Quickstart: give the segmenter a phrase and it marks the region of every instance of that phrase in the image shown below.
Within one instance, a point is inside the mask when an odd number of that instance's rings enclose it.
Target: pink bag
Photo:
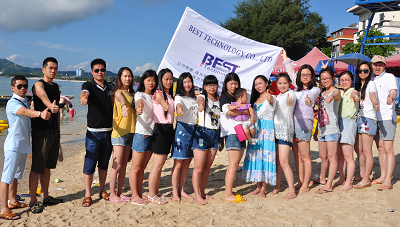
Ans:
[[[241,142],[247,140],[247,137],[241,124],[239,124],[234,127],[234,128],[238,137],[239,141]]]

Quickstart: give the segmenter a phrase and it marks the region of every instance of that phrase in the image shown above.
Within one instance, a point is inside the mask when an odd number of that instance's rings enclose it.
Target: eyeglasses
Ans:
[[[308,78],[306,77],[311,77],[313,75],[311,74],[301,74],[301,77]]]
[[[321,81],[328,81],[332,79],[333,78],[326,78],[322,79],[321,77]]]
[[[92,70],[96,73],[99,73],[99,71],[104,72],[106,72],[106,68],[100,68],[102,69],[98,69]]]
[[[22,87],[26,89],[28,88],[28,84],[18,84],[17,86],[13,86],[17,88],[17,89],[21,89]]]
[[[208,88],[216,88],[219,86],[216,84],[210,84],[206,85]]]
[[[356,70],[359,72],[357,73],[365,73],[365,74],[369,73],[369,70],[367,69],[363,69],[365,70],[361,69]]]
[[[342,79],[341,78],[340,83],[347,82],[351,82],[351,79]]]

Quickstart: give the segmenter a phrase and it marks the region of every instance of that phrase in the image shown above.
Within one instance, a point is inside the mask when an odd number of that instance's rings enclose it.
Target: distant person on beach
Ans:
[[[81,105],[85,106],[88,105],[86,138],[85,142],[86,152],[83,169],[85,186],[85,197],[82,203],[82,206],[90,206],[92,202],[91,195],[91,187],[96,166],[98,163],[98,169],[100,186],[99,191],[100,189],[99,197],[108,200],[110,195],[105,190],[105,184],[108,166],[112,150],[111,139],[113,112],[112,98],[113,84],[106,81],[104,79],[106,75],[106,62],[102,59],[96,59],[91,62],[91,72],[94,78],[89,81],[83,83],[80,98]]]
[[[41,213],[43,210],[43,205],[53,205],[63,202],[63,200],[54,198],[48,195],[48,190],[50,178],[50,169],[55,169],[56,167],[59,153],[60,139],[60,127],[59,108],[58,103],[60,99],[59,88],[58,84],[54,83],[53,81],[58,72],[58,61],[52,57],[48,57],[43,62],[43,66],[42,71],[44,75],[42,79],[38,81],[33,85],[32,90],[35,110],[40,111],[47,111],[46,109],[50,110],[52,114],[48,121],[37,117],[32,124],[32,164],[29,179],[29,187],[31,200],[30,207],[32,213]],[[39,174],[42,192],[42,203],[37,201],[36,192],[38,184]]]
[[[72,104],[69,104],[69,112],[71,117],[74,117],[72,116],[76,115],[76,113],[75,109],[74,109]]]
[[[375,76],[374,81],[377,89],[378,103],[381,109],[376,112],[377,122],[377,131],[374,139],[376,143],[376,146],[379,152],[379,159],[381,174],[379,178],[372,181],[372,184],[381,184],[378,190],[387,190],[393,188],[391,181],[395,165],[395,157],[393,144],[396,132],[396,123],[397,119],[395,111],[395,102],[397,95],[397,86],[396,79],[394,75],[385,71],[386,66],[386,62],[384,57],[377,55],[371,59],[373,72]]]
[[[30,146],[31,118],[35,118],[39,117],[46,121],[51,117],[47,107],[43,112],[30,109],[26,95],[28,88],[28,81],[24,76],[18,75],[11,80],[11,88],[13,92],[13,96],[8,102],[6,106],[6,113],[9,124],[8,133],[4,145],[4,166],[0,186],[1,218],[12,220],[18,219],[21,217],[14,214],[10,209],[17,208],[24,208],[29,206],[16,200],[17,193],[18,179],[22,178],[25,166],[27,155],[30,151]],[[9,201],[7,204],[8,197],[9,196]]]

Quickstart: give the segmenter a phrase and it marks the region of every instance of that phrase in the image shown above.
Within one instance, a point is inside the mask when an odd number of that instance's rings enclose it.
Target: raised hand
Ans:
[[[85,95],[80,98],[81,105],[85,106],[86,105],[87,105],[89,93],[87,92],[85,92]]]
[[[51,111],[53,113],[58,113],[59,109],[59,107],[56,103],[56,100],[54,100],[50,107],[48,107]]]
[[[272,98],[272,95],[270,90],[268,88],[267,92],[266,99],[268,102],[271,102]]]
[[[128,117],[129,106],[128,108],[126,104],[124,104],[123,106],[122,104],[122,109],[121,113],[122,117]]]
[[[391,97],[389,92],[387,99],[387,105],[392,105],[393,101],[392,97]]]
[[[177,115],[179,116],[183,116],[184,114],[183,107],[180,105],[178,105],[177,108]]]
[[[333,98],[330,96],[329,96],[325,98],[325,102],[329,104],[330,103],[332,102]]]
[[[360,101],[359,92],[357,91],[355,91],[353,99],[355,102],[359,102]]]
[[[305,99],[305,103],[307,106],[311,106],[311,101],[308,96],[308,94],[307,94]]]
[[[45,120],[49,120],[51,116],[51,113],[47,110],[49,110],[48,106],[43,112],[42,110],[40,117]]]
[[[326,63],[322,62],[321,69],[323,69],[327,68],[328,62],[328,60]]]
[[[287,96],[287,105],[290,106],[291,106],[293,102],[292,103],[292,99],[289,97],[289,93]]]
[[[376,101],[374,105],[374,109],[377,111],[379,111],[380,108],[377,101]]]
[[[280,54],[283,58],[283,60],[285,60],[289,57],[287,57],[287,54],[285,50],[286,49],[282,49],[280,53]]]
[[[143,112],[143,104],[141,103],[140,102],[137,106],[136,111],[137,115],[141,115]]]
[[[198,99],[197,101],[198,107],[198,111],[201,112],[203,111],[205,106],[204,101],[203,99]],[[199,101],[200,100],[202,101]]]

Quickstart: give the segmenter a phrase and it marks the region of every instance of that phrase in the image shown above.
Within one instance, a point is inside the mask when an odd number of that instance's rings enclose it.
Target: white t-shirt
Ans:
[[[378,99],[378,103],[380,107],[380,111],[376,112],[376,116],[378,121],[397,119],[396,117],[395,108],[395,104],[393,101],[392,105],[387,105],[387,98],[389,94],[391,89],[397,90],[397,81],[394,75],[390,73],[383,72],[380,76],[375,76],[374,81],[376,87]]]
[[[374,106],[370,98],[370,92],[374,92],[378,100],[377,94],[377,90],[374,81],[369,81],[365,93],[365,99],[363,100],[361,100],[361,92],[359,93],[360,99],[359,115],[365,117],[375,120],[377,120],[376,116],[376,112],[374,108]]]
[[[213,100],[208,99],[208,103],[205,105],[205,109],[202,112],[198,112],[198,125],[201,126],[211,129],[219,129],[220,123],[220,116],[221,112],[219,106],[219,101],[215,102],[211,101]],[[204,100],[204,95],[200,95],[197,97],[202,97]],[[204,115],[205,111],[206,113],[205,117]]]
[[[276,99],[276,106],[274,118],[275,136],[276,139],[280,139],[289,142],[293,142],[294,132],[294,125],[293,114],[296,103],[296,95],[294,91],[289,90],[283,94],[279,94]],[[288,93],[292,101],[292,105],[288,106],[287,103],[287,99]]]
[[[135,107],[137,108],[138,105],[137,102],[139,99],[143,101],[143,112],[141,115],[137,115],[137,120],[136,124],[135,133],[137,133],[145,135],[152,135],[154,131],[155,123],[153,119],[153,104],[152,95],[149,95],[142,92],[136,92],[134,97],[135,101]]]
[[[186,96],[181,97],[183,96],[176,95],[175,98],[175,111],[176,109],[177,104],[181,104],[183,109],[184,115],[182,116],[177,115],[176,118],[177,121],[193,125],[196,125],[198,121],[198,106],[196,102],[196,98],[194,98]]]

